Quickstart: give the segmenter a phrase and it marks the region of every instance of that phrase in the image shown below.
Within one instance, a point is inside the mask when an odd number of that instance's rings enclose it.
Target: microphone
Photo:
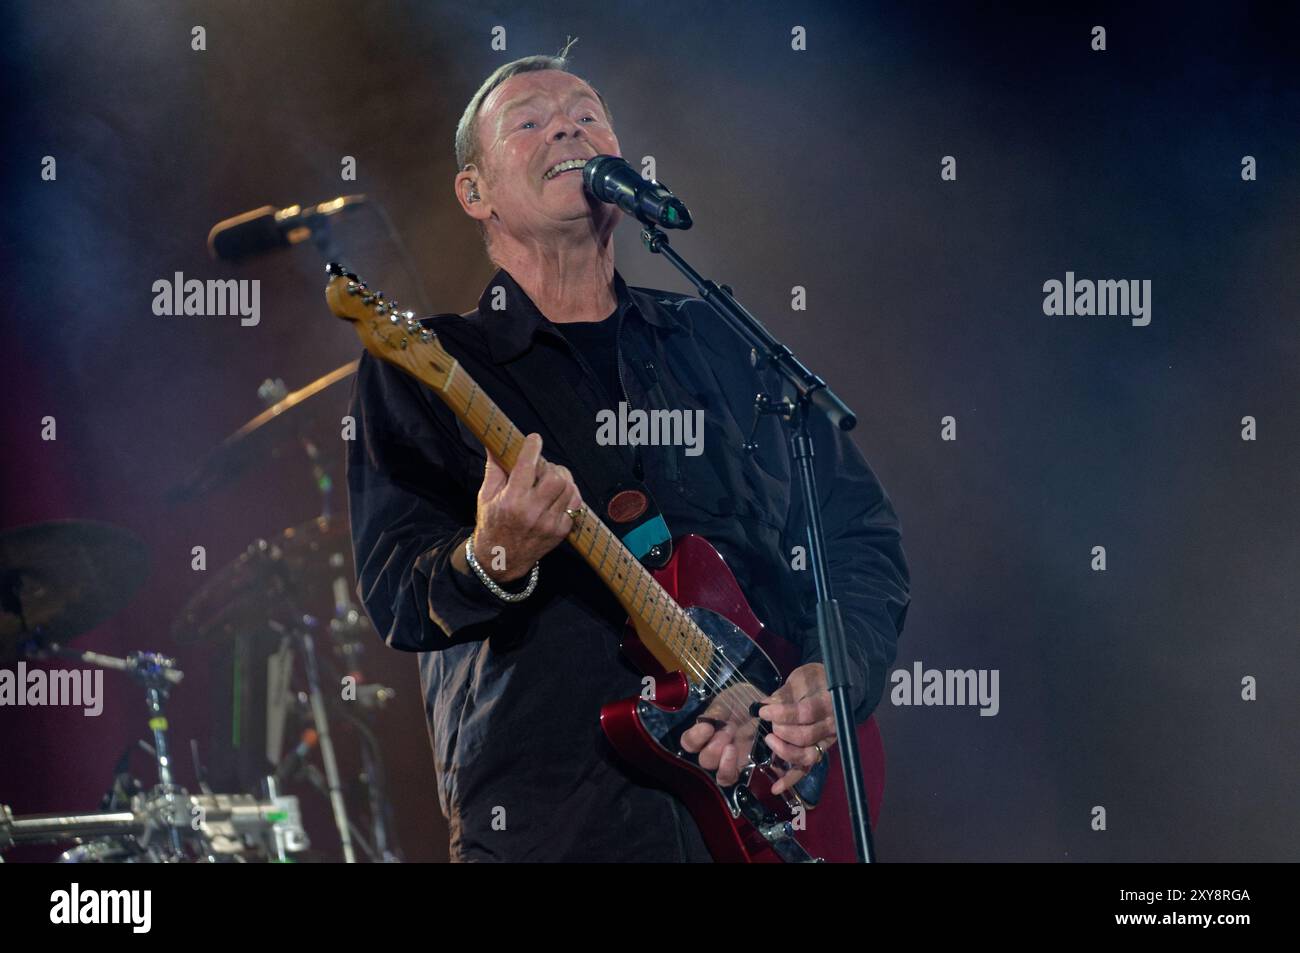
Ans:
[[[647,180],[620,156],[598,155],[589,160],[583,168],[583,180],[586,191],[599,201],[614,204],[646,225],[655,225],[668,229],[689,229],[693,223],[687,207],[662,184],[653,180]]]
[[[366,195],[345,195],[305,208],[297,204],[279,209],[268,205],[221,221],[212,228],[208,237],[208,249],[215,260],[238,261],[273,250],[294,245],[310,238],[319,230],[327,228],[331,216],[356,208],[366,202]]]

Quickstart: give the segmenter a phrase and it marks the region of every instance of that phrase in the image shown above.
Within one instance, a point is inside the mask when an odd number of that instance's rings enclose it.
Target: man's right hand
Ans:
[[[483,482],[478,493],[474,554],[482,569],[497,583],[508,583],[528,575],[536,562],[563,541],[575,525],[565,510],[581,508],[581,496],[568,469],[541,459],[542,439],[538,433],[528,434],[518,455],[514,470],[507,475],[501,462],[488,450]],[[504,569],[493,568],[502,564],[497,554],[504,555]]]

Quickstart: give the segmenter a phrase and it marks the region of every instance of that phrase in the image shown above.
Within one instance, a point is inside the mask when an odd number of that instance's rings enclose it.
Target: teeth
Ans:
[[[568,170],[581,168],[586,165],[586,160],[582,159],[571,159],[557,164],[545,173],[544,178],[548,180],[560,173]]]

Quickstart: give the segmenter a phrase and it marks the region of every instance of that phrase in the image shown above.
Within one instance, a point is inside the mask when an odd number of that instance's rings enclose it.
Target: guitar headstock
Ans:
[[[325,291],[328,306],[335,316],[352,322],[365,347],[375,356],[407,371],[431,386],[442,389],[456,363],[438,341],[434,332],[422,326],[411,310],[402,310],[396,300],[389,299],[381,292],[370,289],[367,284],[339,263],[329,263],[326,269],[329,278]]]

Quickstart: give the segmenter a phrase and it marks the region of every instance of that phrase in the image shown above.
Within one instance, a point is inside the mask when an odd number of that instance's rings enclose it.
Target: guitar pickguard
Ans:
[[[744,816],[763,832],[768,841],[787,861],[806,861],[810,859],[795,842],[788,820],[801,808],[814,807],[826,774],[824,761],[794,787],[794,792],[776,796],[755,794],[756,774],[764,773],[764,790],[784,772],[785,766],[762,740],[771,726],[748,713],[749,702],[770,696],[784,681],[774,663],[746,633],[722,615],[701,607],[686,607],[686,612],[715,645],[715,665],[705,679],[693,679],[685,702],[671,709],[643,699],[636,708],[641,724],[663,750],[713,776],[698,765],[698,756],[681,748],[680,736],[701,718],[721,715],[738,739],[748,739],[738,782],[729,786],[718,786],[734,818]],[[779,798],[782,809],[772,802]]]

